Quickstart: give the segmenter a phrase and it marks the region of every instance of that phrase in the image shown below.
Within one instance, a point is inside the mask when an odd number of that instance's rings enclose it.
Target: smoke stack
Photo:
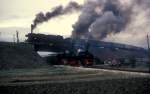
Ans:
[[[33,33],[34,27],[33,23],[32,25],[31,23],[31,33]]]

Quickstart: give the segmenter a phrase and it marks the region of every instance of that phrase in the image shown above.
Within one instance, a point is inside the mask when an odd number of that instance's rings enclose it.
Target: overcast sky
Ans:
[[[4,38],[9,34],[9,38],[7,40],[12,40],[12,34],[14,34],[15,29],[17,29],[21,32],[26,33],[30,32],[29,29],[32,22],[35,17],[36,14],[40,12],[46,12],[51,11],[52,8],[56,6],[61,5],[65,6],[66,5],[71,1],[75,1],[79,3],[79,4],[83,4],[84,0],[0,0],[0,15],[1,13],[0,20],[0,29],[1,35],[0,40],[5,40]],[[79,14],[80,13],[75,13],[71,15],[69,15],[61,16],[39,26],[38,27],[35,31],[36,32],[44,33],[49,34],[54,34],[68,36],[71,34],[72,28],[72,24],[74,24],[76,20],[77,21]],[[8,31],[11,30],[12,28],[12,31]],[[6,33],[7,32],[8,32],[10,33]],[[23,35],[22,37],[24,37]]]
[[[56,6],[61,5],[65,6],[66,5],[71,1],[75,1],[79,3],[79,4],[83,4],[84,2],[84,0],[0,0],[0,41],[13,41],[13,34],[14,36],[16,30],[18,30],[20,33],[20,39],[23,40],[25,39],[25,34],[29,33],[30,31],[30,26],[35,17],[36,14],[40,12],[46,12],[51,11],[52,8]],[[146,34],[149,34],[150,29],[149,24],[150,26],[150,22],[148,18],[147,20],[145,17],[145,11],[139,8],[142,6],[138,6],[134,8],[137,14],[136,14],[134,19],[125,31],[115,35],[109,36],[105,39],[104,40],[108,41],[112,41],[135,45],[142,46],[146,47]],[[73,24],[77,21],[80,14],[80,12],[75,12],[75,13],[67,15],[64,15],[53,19],[37,27],[34,32],[37,33],[51,34],[67,36],[71,35],[72,27]],[[133,0],[122,0],[120,1],[124,4],[126,4]],[[150,0],[140,0],[142,1],[146,1],[148,2]],[[148,10],[149,12],[149,8],[147,8]],[[148,3],[149,5],[150,3],[150,2]]]

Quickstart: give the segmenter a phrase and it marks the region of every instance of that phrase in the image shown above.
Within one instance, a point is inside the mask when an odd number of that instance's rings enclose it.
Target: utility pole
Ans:
[[[147,41],[148,51],[149,53],[149,47],[150,49],[149,42],[149,36],[147,34]]]
[[[150,48],[149,41],[149,37],[147,33],[147,44],[148,48],[147,53],[148,51],[147,55],[148,53],[148,65],[147,63],[148,67],[148,71],[150,74],[150,52],[149,54],[150,50],[149,52]]]
[[[1,31],[0,33],[0,38],[1,36]]]
[[[19,43],[19,32],[17,30],[16,33],[17,43]]]
[[[0,34],[0,42],[2,40],[1,37],[1,31]]]

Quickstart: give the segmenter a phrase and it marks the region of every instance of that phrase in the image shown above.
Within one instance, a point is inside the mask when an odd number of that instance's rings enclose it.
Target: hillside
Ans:
[[[33,51],[33,49],[32,45],[27,44],[23,43],[15,44],[17,43],[10,43],[0,42],[0,70],[7,69],[23,68],[36,68],[41,67],[47,65],[45,61],[44,63],[44,59],[43,61],[42,59],[37,53]]]

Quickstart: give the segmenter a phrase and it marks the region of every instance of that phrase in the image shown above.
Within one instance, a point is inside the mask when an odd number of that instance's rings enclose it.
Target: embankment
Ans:
[[[32,45],[24,43],[12,43],[0,42],[0,70],[12,69],[21,68],[35,68],[43,66],[47,65],[46,64],[42,58],[35,52],[34,53],[33,47]]]

